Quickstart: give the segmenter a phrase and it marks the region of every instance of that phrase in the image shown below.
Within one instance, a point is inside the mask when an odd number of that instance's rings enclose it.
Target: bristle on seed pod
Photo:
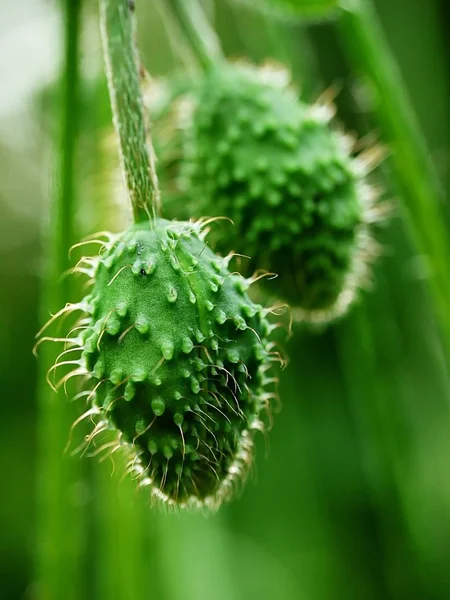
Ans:
[[[249,284],[242,276],[228,272],[226,260],[215,255],[204,242],[205,233],[201,223],[160,221],[135,225],[123,233],[109,237],[98,257],[89,261],[94,283],[90,292],[77,307],[85,312],[84,327],[77,344],[82,356],[76,365],[90,380],[91,390],[88,396],[91,406],[86,415],[100,415],[99,428],[106,426],[120,432],[120,443],[131,452],[131,468],[143,486],[149,486],[154,497],[170,505],[183,507],[202,506],[216,508],[233,494],[238,484],[244,480],[252,461],[254,433],[268,424],[274,377],[267,372],[278,358],[267,338],[273,328],[266,319],[267,311],[250,300],[245,291]]]

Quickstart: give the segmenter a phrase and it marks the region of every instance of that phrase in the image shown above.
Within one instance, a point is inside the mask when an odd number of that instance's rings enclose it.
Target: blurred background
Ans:
[[[72,492],[74,506],[83,511],[86,531],[81,535],[78,576],[66,575],[67,593],[60,598],[111,600],[319,600],[450,599],[450,376],[429,292],[428,275],[400,207],[377,235],[385,251],[374,272],[373,287],[343,321],[319,333],[297,326],[286,348],[291,361],[281,380],[282,411],[276,416],[268,453],[259,439],[256,470],[241,496],[214,515],[169,514],[149,507],[145,494],[135,494],[130,483],[111,476],[111,465],[86,458],[64,458],[82,464]],[[47,599],[46,592],[37,584],[34,570],[36,542],[38,461],[37,363],[31,352],[39,325],[39,306],[51,200],[57,186],[59,90],[63,53],[61,3],[54,0],[17,0],[0,4],[0,378],[2,394],[0,409],[0,459],[4,476],[0,497],[1,567],[1,597],[6,600]],[[340,123],[362,136],[378,130],[371,114],[371,98],[344,55],[334,23],[281,24],[224,0],[203,2],[228,57],[246,57],[258,63],[269,57],[291,66],[296,84],[307,101],[316,99],[329,85],[340,91],[336,98]],[[444,0],[375,0],[376,9],[401,73],[443,187],[448,192],[450,186],[449,93],[449,4]],[[120,225],[123,213],[115,156],[100,152],[110,127],[109,103],[105,85],[95,3],[83,3],[80,139],[76,170],[79,231],[86,233]],[[137,1],[140,46],[148,72],[157,77],[182,67],[179,50],[168,34],[164,16],[154,2]],[[389,159],[377,176],[389,199],[402,206]],[[63,528],[53,540],[55,553],[64,541]],[[449,227],[449,205],[440,207]]]

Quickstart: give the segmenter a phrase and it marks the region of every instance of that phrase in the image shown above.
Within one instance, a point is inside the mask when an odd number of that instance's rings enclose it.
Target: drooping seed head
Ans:
[[[159,220],[152,224],[143,223],[113,237],[99,256],[93,270],[94,283],[91,292],[83,301],[88,317],[88,324],[82,335],[81,347],[83,368],[90,379],[93,392],[91,398],[103,421],[121,433],[121,441],[132,453],[134,471],[161,501],[180,506],[205,505],[213,508],[229,497],[246,474],[252,459],[253,437],[255,430],[265,428],[270,394],[266,388],[270,383],[266,373],[275,357],[267,338],[271,330],[262,307],[251,302],[246,293],[248,281],[227,269],[228,260],[217,257],[205,244],[200,224]]]

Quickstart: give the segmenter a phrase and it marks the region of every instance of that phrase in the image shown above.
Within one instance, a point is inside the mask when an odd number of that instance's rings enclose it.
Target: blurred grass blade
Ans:
[[[450,293],[450,273],[449,266],[450,246],[443,216],[443,194],[425,142],[419,128],[399,71],[384,37],[375,12],[369,0],[344,0],[339,26],[343,43],[350,59],[369,84],[374,94],[374,110],[382,126],[386,139],[390,145],[401,191],[404,197],[405,213],[418,246],[426,263],[427,271],[450,356],[450,315],[448,308]]]
[[[178,26],[188,42],[192,51],[201,67],[206,71],[214,67],[217,62],[221,60],[222,54],[220,43],[213,29],[210,25],[201,7],[196,0],[164,0],[164,4],[167,9],[168,14]]]
[[[317,19],[332,16],[338,7],[339,0],[236,0],[237,2],[249,5],[256,9],[261,10],[270,14],[287,19],[292,18],[312,18]]]
[[[123,473],[126,468],[125,457],[116,455],[114,459],[115,465],[114,474],[111,474],[111,463],[107,461],[96,465],[96,480],[97,498],[95,516],[97,551],[95,593],[94,598],[121,600],[144,600],[148,598],[164,598],[163,590],[166,586],[165,579],[163,588],[161,574],[165,569],[159,557],[161,544],[158,535],[157,523],[159,515],[149,507],[150,499],[145,503],[146,490],[136,490],[137,485],[129,476],[123,479]],[[170,568],[167,568],[167,575],[170,580]]]
[[[51,391],[46,381],[46,371],[54,362],[59,349],[56,344],[46,343],[41,346],[39,369],[38,398],[39,414],[38,437],[39,448],[38,473],[37,579],[41,596],[47,600],[77,600],[83,596],[83,560],[85,553],[85,483],[82,478],[82,465],[78,458],[71,458],[63,453],[75,415],[75,406],[69,403],[62,388],[56,393]],[[69,268],[68,250],[75,238],[74,231],[74,219],[77,181],[76,155],[78,140],[79,106],[79,47],[82,0],[65,0],[63,6],[65,51],[61,95],[60,138],[55,150],[58,170],[52,209],[50,239],[47,254],[47,269],[41,301],[41,322],[47,321],[50,310],[53,314],[70,299],[72,288],[70,278],[61,278],[61,274]]]

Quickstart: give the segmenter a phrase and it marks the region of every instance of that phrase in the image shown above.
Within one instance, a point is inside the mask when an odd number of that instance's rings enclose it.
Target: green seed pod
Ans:
[[[270,282],[261,284],[293,306],[295,316],[312,321],[326,321],[344,313],[364,279],[374,244],[370,240],[368,225],[377,215],[373,208],[375,196],[365,180],[368,168],[364,161],[351,155],[352,141],[329,126],[333,113],[329,106],[308,105],[298,100],[285,71],[239,65],[229,65],[208,73],[183,105],[184,138],[181,147],[179,190],[183,199],[190,193],[193,200],[188,209],[195,213],[230,217],[235,226],[221,229],[222,236],[213,238],[219,251],[226,247],[251,257],[249,268],[261,267],[279,275],[275,285]]]
[[[266,311],[249,299],[245,291],[250,282],[226,269],[229,259],[218,258],[203,242],[204,234],[199,223],[158,221],[133,226],[122,234],[111,237],[103,252],[92,265],[93,288],[80,305],[87,312],[87,323],[81,337],[81,371],[88,375],[92,384],[93,411],[100,414],[101,420],[97,427],[107,426],[120,432],[121,443],[132,451],[132,468],[143,485],[149,485],[154,496],[172,505],[216,507],[231,495],[236,486],[245,476],[251,463],[254,431],[265,427],[271,395],[266,388],[275,380],[268,378],[267,371],[276,357],[267,339],[272,327],[265,318]]]

